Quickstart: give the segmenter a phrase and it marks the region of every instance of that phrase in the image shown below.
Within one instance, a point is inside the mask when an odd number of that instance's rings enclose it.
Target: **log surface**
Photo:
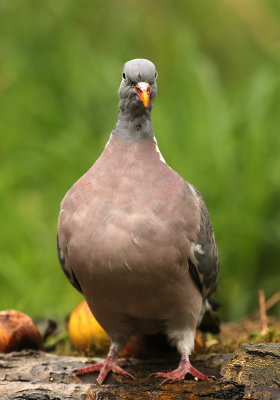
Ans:
[[[0,353],[0,400],[18,399],[41,400],[60,400],[65,399],[78,400],[120,400],[153,399],[157,400],[194,399],[253,399],[280,400],[280,344],[276,343],[267,344],[244,344],[236,353],[224,355],[220,354],[197,355],[192,360],[194,366],[204,373],[216,377],[216,379],[207,381],[196,381],[188,375],[183,382],[162,385],[160,380],[147,378],[150,373],[174,368],[179,360],[175,359],[142,361],[129,359],[125,368],[136,377],[134,381],[111,375],[102,386],[96,384],[97,372],[78,377],[70,372],[75,369],[80,368],[86,364],[101,360],[96,358],[60,356],[39,351],[29,350],[2,355]]]

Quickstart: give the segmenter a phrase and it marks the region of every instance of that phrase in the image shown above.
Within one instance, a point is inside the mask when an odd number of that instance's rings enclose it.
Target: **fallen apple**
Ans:
[[[40,333],[30,317],[24,313],[14,310],[0,311],[0,352],[7,353],[13,351],[17,351],[25,348],[38,349],[42,347],[42,343],[43,341]]]
[[[104,330],[101,326],[97,321],[91,312],[86,301],[84,301],[75,308],[70,317],[68,325],[69,336],[74,347],[79,350],[88,351],[92,350],[97,353],[106,354],[108,350],[110,344],[110,340]]]

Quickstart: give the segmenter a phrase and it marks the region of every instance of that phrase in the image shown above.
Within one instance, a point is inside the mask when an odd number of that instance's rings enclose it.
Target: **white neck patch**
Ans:
[[[167,164],[159,149],[156,138],[154,137],[153,136],[153,140],[155,144],[155,147],[156,151],[159,155],[159,157],[160,161],[161,161],[166,164]],[[110,143],[112,136],[112,132],[111,134],[108,141],[107,142],[105,146],[105,149],[109,144]]]
[[[155,137],[153,137],[154,143],[155,141],[155,146],[156,150],[159,154],[159,157],[162,162],[166,164],[166,162],[161,153],[158,146],[157,141]]]

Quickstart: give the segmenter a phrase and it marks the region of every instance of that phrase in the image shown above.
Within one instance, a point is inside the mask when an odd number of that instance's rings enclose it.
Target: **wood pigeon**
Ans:
[[[157,90],[155,64],[145,59],[132,59],[124,65],[119,92],[120,101],[117,123],[103,152],[93,165],[69,190],[62,201],[58,225],[58,255],[63,271],[72,285],[84,295],[91,310],[111,339],[110,350],[104,362],[80,369],[75,373],[80,374],[92,371],[99,371],[98,382],[102,383],[110,370],[124,376],[131,376],[118,365],[118,354],[131,336],[142,332],[149,333],[163,332],[177,349],[181,357],[178,368],[170,372],[159,372],[154,375],[172,382],[182,380],[188,372],[203,381],[208,378],[195,369],[188,359],[193,349],[196,328],[209,304],[208,299],[216,288],[219,267],[218,254],[213,231],[205,204],[199,192],[166,164],[159,150],[152,128],[151,113]]]

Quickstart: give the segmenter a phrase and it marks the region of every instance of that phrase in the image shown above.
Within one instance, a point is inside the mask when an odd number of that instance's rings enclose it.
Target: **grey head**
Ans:
[[[120,105],[119,103],[120,111],[134,117],[140,116],[142,114],[150,114],[157,91],[157,87],[156,82],[157,74],[155,66],[152,62],[146,59],[134,59],[125,63],[122,73],[122,81],[119,89]]]

